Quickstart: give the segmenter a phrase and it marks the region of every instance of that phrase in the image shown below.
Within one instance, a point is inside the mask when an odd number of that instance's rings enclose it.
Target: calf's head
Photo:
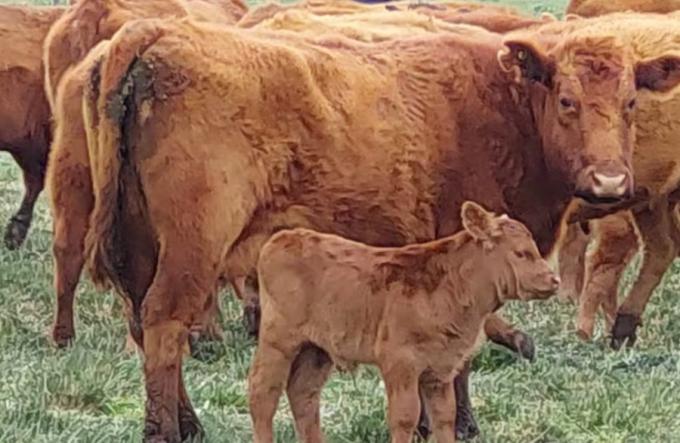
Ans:
[[[483,266],[489,270],[489,277],[494,279],[501,301],[513,299],[519,299],[526,300],[547,298],[556,292],[559,286],[560,279],[550,268],[547,262],[541,256],[531,234],[523,224],[506,216],[496,216],[475,203],[468,201],[463,204],[461,214],[463,225],[466,231],[480,244],[484,262]]]
[[[504,42],[505,48],[499,52],[499,62],[505,71],[514,73],[516,82],[528,94],[534,121],[541,138],[545,163],[549,174],[563,183],[575,195],[591,203],[610,203],[629,198],[633,192],[632,152],[635,142],[635,129],[634,118],[637,92],[641,89],[665,91],[680,83],[680,56],[673,55],[647,60],[634,60],[631,51],[613,35],[599,35],[591,28],[589,32],[572,30],[559,36],[535,34],[508,36]]]

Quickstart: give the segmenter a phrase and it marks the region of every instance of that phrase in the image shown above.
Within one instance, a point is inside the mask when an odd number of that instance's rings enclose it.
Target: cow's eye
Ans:
[[[632,99],[628,102],[627,107],[629,110],[633,110],[636,106],[637,102],[636,103],[636,99]]]
[[[562,97],[559,102],[561,107],[565,109],[571,109],[575,108],[575,102],[572,100],[566,97]]]

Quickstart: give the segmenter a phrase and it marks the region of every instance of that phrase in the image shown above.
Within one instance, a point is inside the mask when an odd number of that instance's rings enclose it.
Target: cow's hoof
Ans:
[[[640,319],[637,315],[631,314],[624,314],[618,313],[612,330],[611,341],[610,345],[612,349],[619,350],[627,341],[627,346],[632,346],[635,344],[637,337],[636,333],[637,327],[641,325]]]
[[[51,335],[53,343],[58,348],[62,349],[67,347],[71,345],[75,338],[75,333],[72,328],[68,328],[63,326],[55,325],[52,329]]]
[[[248,334],[252,337],[257,338],[259,333],[260,315],[260,310],[259,306],[255,305],[246,305],[243,310],[243,320],[244,326]]]
[[[156,423],[150,422],[148,419],[145,423],[143,443],[181,443],[181,438],[179,434],[173,435],[164,435],[160,433],[160,426]]]
[[[26,239],[29,227],[28,223],[14,217],[10,221],[6,228],[4,239],[5,246],[10,250],[16,250],[20,248]]]
[[[464,409],[459,409],[457,414],[456,421],[456,438],[459,440],[470,440],[478,436],[480,432],[479,428],[470,410]]]
[[[179,413],[180,436],[182,441],[198,442],[203,440],[204,432],[201,423],[192,409],[188,408],[182,408],[181,406]]]
[[[514,334],[513,341],[517,353],[522,357],[528,361],[533,362],[535,358],[535,347],[533,339],[528,335],[523,332],[519,331]]]
[[[584,329],[581,328],[577,329],[576,334],[578,338],[585,342],[590,342],[592,339],[592,332],[587,331]]]

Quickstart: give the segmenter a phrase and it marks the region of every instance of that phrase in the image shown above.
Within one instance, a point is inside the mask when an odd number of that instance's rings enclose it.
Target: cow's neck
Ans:
[[[456,146],[447,160],[457,165],[455,173],[445,172],[438,212],[440,235],[447,235],[453,226],[448,220],[457,218],[455,212],[462,200],[469,199],[475,200],[495,211],[502,211],[526,224],[534,236],[542,254],[547,254],[554,244],[562,215],[571,198],[568,188],[564,186],[565,180],[548,171],[544,160],[543,149],[536,117],[539,105],[530,106],[528,96],[522,94],[504,72],[479,74],[487,77],[486,89],[466,99],[465,107],[479,112],[459,112]],[[455,194],[457,199],[450,199]]]

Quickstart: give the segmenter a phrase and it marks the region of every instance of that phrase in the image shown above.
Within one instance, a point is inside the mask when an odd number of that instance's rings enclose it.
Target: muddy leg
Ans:
[[[414,371],[413,364],[408,363],[394,362],[386,365],[381,368],[388,400],[388,416],[391,439],[391,443],[411,443],[418,419],[418,415],[420,408],[420,402],[418,394],[418,374]]]
[[[297,349],[281,346],[277,343],[270,342],[269,337],[261,337],[251,367],[248,378],[248,389],[250,413],[253,424],[254,438],[254,443],[273,443],[273,419],[282,392],[290,373],[292,363],[297,353]]]
[[[296,432],[300,441],[304,443],[321,443],[325,442],[320,423],[320,399],[322,389],[333,369],[333,364],[327,353],[319,348],[312,346],[307,346],[302,349],[293,363],[287,386],[287,394],[295,421]]]
[[[559,250],[559,273],[561,280],[559,298],[565,301],[577,302],[582,292],[584,283],[585,265],[586,250],[591,236],[586,233],[580,223],[572,223],[567,228],[566,233]]]
[[[44,185],[46,158],[42,158],[34,153],[31,155],[25,154],[22,150],[22,154],[12,154],[22,170],[25,190],[20,207],[10,220],[5,231],[4,241],[7,248],[11,250],[16,250],[22,245],[26,237],[31,224],[35,203]]]
[[[596,312],[601,305],[605,311],[605,317],[613,304],[615,311],[619,281],[628,264],[639,248],[637,236],[631,215],[627,212],[622,212],[592,222],[594,226],[594,236],[596,240],[596,246],[592,254],[589,254],[587,262],[587,276],[586,285],[579,301],[579,307],[577,333],[582,340],[590,340],[593,334]],[[613,317],[613,312],[609,312],[609,318]]]
[[[425,403],[423,409],[427,409],[432,419],[433,426],[432,427],[434,436],[437,443],[453,443],[456,439],[454,428],[456,413],[456,404],[453,384],[450,381],[446,382],[436,379],[433,375],[424,374],[421,378],[420,383],[421,389]]]
[[[678,229],[673,218],[673,208],[666,202],[657,202],[652,209],[634,214],[644,247],[643,262],[638,279],[634,284],[629,294],[619,308],[612,332],[611,347],[618,350],[626,340],[631,347],[637,339],[636,328],[641,325],[641,316],[654,290],[662,280],[664,273],[677,255],[678,249]]]
[[[490,340],[515,352],[529,361],[533,361],[535,357],[535,348],[533,340],[530,336],[520,330],[518,330],[504,320],[497,312],[488,316],[484,325],[484,329],[487,336]]]

